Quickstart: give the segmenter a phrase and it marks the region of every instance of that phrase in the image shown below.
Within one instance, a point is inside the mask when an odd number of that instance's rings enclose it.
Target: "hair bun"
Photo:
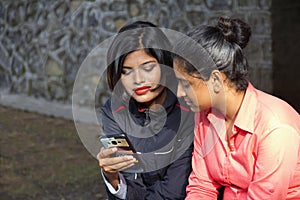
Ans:
[[[250,26],[246,23],[239,19],[233,19],[220,17],[217,24],[216,28],[219,29],[224,36],[225,39],[229,42],[238,44],[242,49],[246,47],[251,35],[251,30]]]

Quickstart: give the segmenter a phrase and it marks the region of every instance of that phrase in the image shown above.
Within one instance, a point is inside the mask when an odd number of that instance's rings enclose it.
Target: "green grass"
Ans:
[[[53,118],[42,115],[17,110],[0,106],[0,199],[63,199],[104,199],[105,193],[97,160],[90,155],[81,142],[78,136],[73,122],[66,120]]]

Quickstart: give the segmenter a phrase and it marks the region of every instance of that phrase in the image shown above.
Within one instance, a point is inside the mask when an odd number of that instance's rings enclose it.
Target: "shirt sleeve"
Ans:
[[[120,184],[118,184],[118,188],[116,191],[114,188],[107,180],[103,173],[102,169],[101,172],[104,182],[108,189],[110,193],[119,198],[119,199],[123,199],[125,200],[126,198],[126,194],[127,188],[126,181],[124,177],[120,172],[119,174]]]
[[[299,149],[299,133],[293,128],[289,126],[282,126],[271,131],[263,137],[261,138],[260,143],[258,147],[258,151],[257,160],[255,166],[255,173],[252,181],[248,189],[248,199],[269,199],[273,200],[280,199],[285,199],[290,183],[295,171],[298,159]]]
[[[216,200],[218,195],[218,188],[220,188],[220,185],[213,181],[213,180],[210,175],[205,163],[205,160],[202,155],[201,151],[201,147],[200,138],[199,134],[196,134],[194,140],[194,151],[192,159],[192,166],[193,170],[189,177],[189,183],[186,190],[187,191],[187,195],[186,200],[195,200],[193,199],[202,200]]]

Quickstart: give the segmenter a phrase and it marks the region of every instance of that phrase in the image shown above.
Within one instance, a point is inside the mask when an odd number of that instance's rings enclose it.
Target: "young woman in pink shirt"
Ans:
[[[219,189],[224,188],[223,199],[266,199],[270,200],[291,199],[300,199],[300,116],[292,107],[282,100],[258,90],[253,87],[247,78],[248,70],[248,65],[242,49],[246,47],[251,34],[251,30],[248,24],[238,19],[219,18],[217,26],[201,26],[188,33],[188,37],[179,40],[174,48],[174,69],[179,82],[177,95],[184,98],[187,103],[195,113],[195,129],[194,150],[192,164],[193,170],[190,176],[186,199],[196,200],[205,199],[217,199]]]

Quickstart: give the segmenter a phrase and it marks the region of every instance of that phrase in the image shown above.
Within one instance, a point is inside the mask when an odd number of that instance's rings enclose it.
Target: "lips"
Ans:
[[[188,99],[186,98],[184,99],[185,101],[188,106],[192,106],[194,104]]]
[[[134,91],[137,95],[141,95],[145,94],[149,91],[151,87],[149,86],[143,86],[145,87],[140,87],[135,89]]]

